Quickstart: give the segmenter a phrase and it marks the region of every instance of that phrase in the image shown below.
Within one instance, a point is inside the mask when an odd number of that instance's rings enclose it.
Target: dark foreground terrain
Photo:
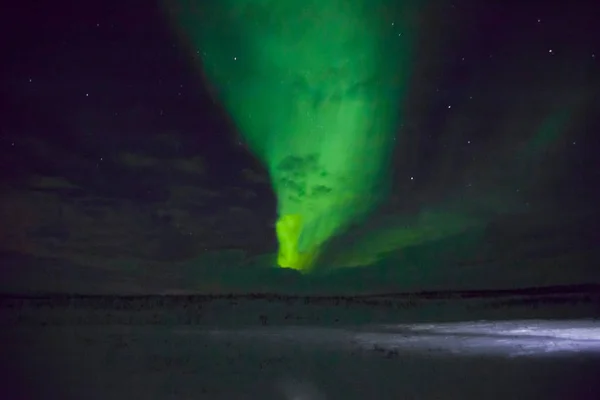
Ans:
[[[5,296],[0,299],[2,398],[13,399],[443,399],[598,398],[600,387],[597,377],[600,353],[600,289],[594,285],[487,292],[431,292],[354,297],[299,297],[279,295],[165,296],[130,297],[100,296]]]

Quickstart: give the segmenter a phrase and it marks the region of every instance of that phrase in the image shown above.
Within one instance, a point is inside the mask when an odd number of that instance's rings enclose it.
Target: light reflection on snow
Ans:
[[[391,351],[437,351],[444,353],[469,355],[480,354],[515,356],[536,356],[554,354],[585,353],[600,353],[600,322],[590,320],[568,321],[523,320],[521,321],[483,321],[428,324],[404,324],[380,326],[378,330],[371,332],[359,333],[356,340],[363,345],[371,345],[380,349]]]
[[[357,348],[379,351],[398,356],[403,353],[442,354],[458,356],[479,355],[514,356],[538,356],[580,354],[600,354],[600,320],[564,320],[560,321],[540,320],[518,320],[516,321],[477,321],[442,323],[380,325],[349,329],[300,327],[269,327],[229,331],[211,331],[216,336],[233,336],[266,340],[270,342],[299,342],[305,344]]]

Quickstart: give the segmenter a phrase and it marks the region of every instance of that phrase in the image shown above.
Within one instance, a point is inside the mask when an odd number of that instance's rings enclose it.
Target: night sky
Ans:
[[[468,288],[504,288],[600,282],[600,189],[600,135],[600,47],[594,3],[438,1],[423,5],[407,24],[415,31],[410,75],[400,122],[395,128],[389,193],[375,211],[329,243],[317,273],[307,276],[275,267],[277,203],[267,169],[245,142],[241,131],[198,66],[197,57],[182,40],[160,4],[107,0],[38,2],[27,0],[14,3],[1,14],[0,146],[0,292],[149,293],[280,291],[323,293]]]

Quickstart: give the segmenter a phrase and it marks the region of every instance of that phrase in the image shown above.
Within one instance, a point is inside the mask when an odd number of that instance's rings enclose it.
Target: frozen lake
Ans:
[[[600,293],[596,287],[561,288],[492,292],[438,292],[350,297],[336,296],[315,297],[275,295],[132,296],[0,296],[0,360],[2,384],[0,398],[17,400],[56,399],[66,400],[175,399],[295,399],[600,399],[600,311]]]
[[[17,327],[1,331],[2,344],[11,344],[2,353],[5,378],[9,378],[11,399],[341,399],[589,399],[598,394],[598,368],[600,364],[600,321],[588,320],[521,320],[494,322],[476,321],[468,322],[367,325],[340,328],[311,326],[257,326],[230,328],[198,326],[128,326],[124,325]]]

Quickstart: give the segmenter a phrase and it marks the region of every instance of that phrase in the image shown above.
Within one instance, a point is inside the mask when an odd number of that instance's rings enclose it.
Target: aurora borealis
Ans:
[[[597,45],[593,40],[594,14],[584,6],[510,5],[503,3],[340,0],[302,1],[249,0],[205,1],[179,0],[141,8],[127,2],[90,2],[85,7],[61,2],[41,6],[25,1],[5,15],[6,58],[0,94],[5,117],[0,137],[0,240],[6,290],[173,292],[238,292],[275,290],[309,292],[403,290],[426,287],[496,287],[588,282],[599,279],[597,241],[598,202],[598,105],[600,82]]]
[[[232,1],[215,2],[182,1],[175,18],[181,26],[190,48],[200,49],[201,66],[251,148],[266,165],[276,195],[279,219],[276,228],[279,245],[278,263],[282,267],[304,270],[311,269],[320,249],[327,241],[372,210],[382,196],[390,169],[388,164],[402,110],[400,106],[410,78],[413,32],[410,23],[413,12],[410,1],[399,7],[386,0],[370,1]],[[398,31],[404,35],[398,40]]]
[[[296,1],[247,1],[201,2],[179,1],[180,7],[174,13],[178,29],[191,50],[196,49],[200,67],[252,150],[267,167],[277,200],[279,220],[276,225],[280,266],[303,270],[311,269],[325,243],[370,212],[383,196],[389,170],[388,160],[396,143],[398,131],[407,118],[407,99],[416,55],[415,47],[426,31],[415,22],[428,11],[425,3],[414,2],[329,0],[316,2]],[[567,133],[587,94],[573,93],[560,100],[561,104],[547,105],[533,125],[523,128],[519,145],[512,139],[507,149],[488,148],[489,155],[501,158],[486,167],[489,180],[500,163],[508,163],[504,174],[515,174],[515,192],[545,186],[540,165],[557,154],[552,151]],[[514,204],[516,198],[501,190],[494,195],[496,203],[481,204],[486,210],[482,221],[470,211],[448,212],[444,204],[431,205],[438,217],[431,227],[430,210],[422,211],[430,226],[390,228],[377,235],[369,252],[378,254],[424,241],[433,241],[486,223],[491,213],[518,212]],[[450,142],[457,126],[441,126]],[[440,181],[452,166],[441,162]],[[354,259],[349,264],[371,263],[369,253],[363,261]],[[475,161],[471,167],[481,171],[483,164]],[[444,157],[453,157],[453,150],[449,149]],[[508,161],[513,155],[519,157],[517,162]],[[516,127],[505,126],[508,132]],[[472,140],[463,139],[468,146]]]

